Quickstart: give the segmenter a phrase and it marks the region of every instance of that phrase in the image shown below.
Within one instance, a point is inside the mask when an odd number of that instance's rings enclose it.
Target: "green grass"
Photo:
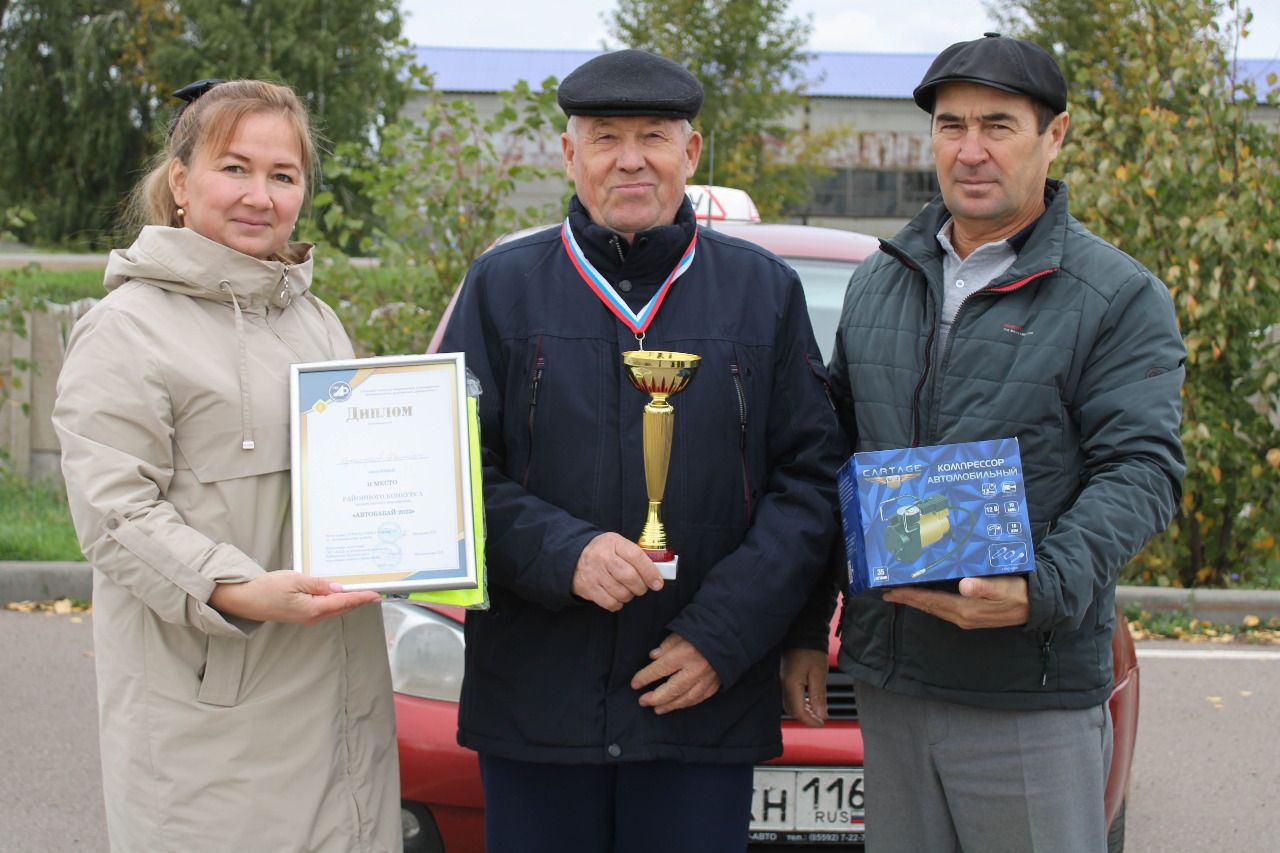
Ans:
[[[16,286],[31,285],[36,293],[56,303],[65,303],[88,297],[100,298],[106,292],[103,287],[103,269],[50,270],[36,267],[8,270],[4,273],[11,277]]]
[[[30,483],[0,466],[0,560],[79,561],[84,559],[78,545],[65,499],[56,489]]]

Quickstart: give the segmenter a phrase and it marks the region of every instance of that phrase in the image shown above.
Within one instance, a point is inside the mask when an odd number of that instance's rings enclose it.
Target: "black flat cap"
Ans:
[[[656,116],[693,120],[703,103],[703,86],[691,73],[675,62],[642,50],[628,49],[603,54],[588,61],[571,72],[560,84],[557,96],[558,103],[567,116]]]
[[[1047,51],[1032,42],[1004,37],[997,33],[985,33],[983,38],[951,45],[938,55],[913,94],[914,101],[925,111],[932,113],[937,85],[949,82],[969,82],[1029,96],[1059,113],[1066,109],[1067,99],[1066,82],[1056,61]]]

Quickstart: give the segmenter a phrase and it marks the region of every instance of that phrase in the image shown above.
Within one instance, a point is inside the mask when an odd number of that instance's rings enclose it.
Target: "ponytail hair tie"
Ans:
[[[227,81],[220,79],[204,79],[188,84],[173,92],[172,96],[181,99],[183,103],[176,111],[172,120],[169,131],[169,135],[171,139],[181,117],[189,105],[216,86]]]

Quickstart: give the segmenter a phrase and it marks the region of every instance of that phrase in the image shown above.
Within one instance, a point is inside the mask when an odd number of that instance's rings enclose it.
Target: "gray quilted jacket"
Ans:
[[[1111,643],[1117,571],[1155,534],[1167,526],[1179,502],[1185,465],[1179,436],[1185,353],[1166,286],[1141,264],[1095,236],[1068,214],[1066,186],[1053,180],[1046,184],[1047,208],[1010,269],[962,304],[945,347],[938,348],[943,255],[935,236],[948,213],[939,198],[857,270],[846,295],[831,370],[857,451],[1018,436],[1021,448],[1037,569],[1029,578],[1030,614],[1026,627],[967,631],[914,609],[888,604],[873,594],[854,598],[844,607],[841,666],[859,678],[904,693],[993,708],[1085,708],[1107,700],[1112,682]]]

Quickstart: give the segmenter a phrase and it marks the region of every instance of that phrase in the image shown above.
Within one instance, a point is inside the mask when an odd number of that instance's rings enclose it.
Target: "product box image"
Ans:
[[[1016,437],[964,443],[855,453],[837,474],[848,566],[850,595],[867,589],[953,580],[959,578],[1034,571],[1034,559],[1018,443]]]

